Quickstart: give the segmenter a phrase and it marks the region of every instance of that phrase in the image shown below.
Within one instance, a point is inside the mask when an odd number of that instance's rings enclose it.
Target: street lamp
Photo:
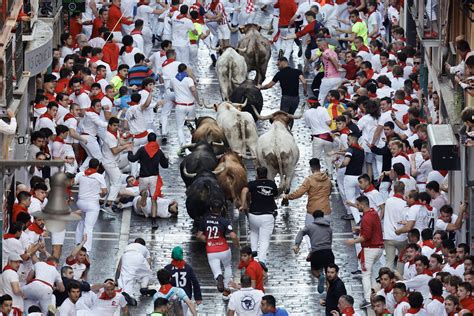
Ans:
[[[63,231],[66,227],[67,222],[80,220],[81,218],[79,215],[71,213],[71,209],[67,203],[66,182],[66,176],[64,172],[59,172],[52,176],[50,184],[51,188],[48,199],[48,202],[42,211],[39,211],[32,214],[35,218],[45,219],[45,225],[50,232],[54,233]]]

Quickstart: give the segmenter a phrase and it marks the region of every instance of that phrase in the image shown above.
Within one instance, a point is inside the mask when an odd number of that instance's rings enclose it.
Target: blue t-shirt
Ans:
[[[288,312],[285,310],[281,308],[277,308],[275,312],[273,313],[274,312],[266,313],[262,314],[262,316],[289,316]]]

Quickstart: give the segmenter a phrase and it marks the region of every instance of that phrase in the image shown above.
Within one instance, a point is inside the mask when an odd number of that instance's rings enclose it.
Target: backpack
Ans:
[[[324,28],[324,26],[321,22],[317,21],[316,22],[314,26],[313,31],[316,34],[318,34],[321,28]],[[311,49],[315,49],[317,48],[316,39],[311,36],[310,34],[310,47]]]

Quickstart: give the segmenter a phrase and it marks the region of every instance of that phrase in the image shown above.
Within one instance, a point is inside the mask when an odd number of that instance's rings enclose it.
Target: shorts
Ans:
[[[219,40],[230,40],[230,30],[228,24],[223,24],[225,25],[218,25],[217,33]]]
[[[51,241],[52,245],[63,245],[64,243],[65,238],[66,230],[63,230],[63,231],[51,233]]]
[[[144,189],[148,191],[148,196],[149,196],[154,200],[156,200],[158,196],[158,189],[157,191],[158,185],[158,181],[159,177],[157,176],[151,176],[147,177],[143,177],[139,178],[139,188],[141,193]]]
[[[311,253],[311,269],[314,270],[321,270],[323,267],[325,271],[329,264],[334,263],[335,258],[333,253],[331,249],[325,249],[321,250],[315,251]]]

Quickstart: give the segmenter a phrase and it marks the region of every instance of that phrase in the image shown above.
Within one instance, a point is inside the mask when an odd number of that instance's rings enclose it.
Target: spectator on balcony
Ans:
[[[463,122],[463,127],[460,132],[460,133],[463,137],[461,139],[465,138],[464,143],[467,146],[474,146],[474,108],[470,107],[468,107],[463,110],[461,114],[461,118]]]
[[[13,111],[9,109],[7,109],[6,113],[8,118],[10,119],[10,122],[8,123],[1,119],[0,120],[0,133],[3,134],[7,135],[11,135],[15,134],[17,126],[17,122]]]
[[[456,52],[457,54],[461,59],[460,63],[455,66],[451,66],[450,64],[446,62],[445,64],[445,68],[447,72],[454,75],[460,79],[463,77],[465,68],[465,63],[466,59],[472,55],[471,50],[471,48],[469,44],[466,40],[461,39],[461,40],[456,41]]]

